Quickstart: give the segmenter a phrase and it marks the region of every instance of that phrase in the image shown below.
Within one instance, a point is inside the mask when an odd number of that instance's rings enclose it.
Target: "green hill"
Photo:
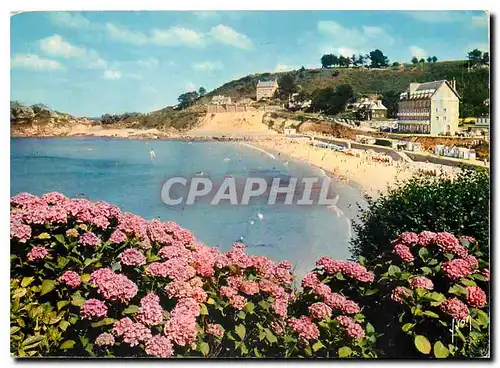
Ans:
[[[483,103],[489,96],[489,67],[475,67],[468,71],[467,60],[417,64],[419,65],[407,64],[395,68],[376,69],[358,68],[335,68],[303,69],[285,73],[267,73],[253,74],[237,80],[231,81],[212,91],[198,101],[204,103],[208,102],[213,95],[222,95],[229,96],[236,101],[243,98],[255,98],[256,86],[259,80],[269,80],[278,79],[285,74],[292,75],[297,85],[307,94],[311,94],[316,90],[346,84],[351,85],[356,95],[373,94],[386,94],[403,92],[411,82],[427,82],[437,80],[456,80],[458,93],[462,97],[461,110],[461,117],[470,116],[476,116],[487,111]]]

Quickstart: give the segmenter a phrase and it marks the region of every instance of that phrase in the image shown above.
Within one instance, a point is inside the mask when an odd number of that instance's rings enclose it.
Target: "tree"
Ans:
[[[419,63],[425,63],[425,59],[423,58],[422,57],[419,61]]]
[[[431,63],[433,59],[432,58],[430,55],[427,59],[427,62],[430,63]]]
[[[206,89],[204,87],[200,87],[198,91],[199,96],[201,97],[205,95],[206,93]]]
[[[485,52],[482,56],[482,64],[485,65],[489,65],[489,52]]]
[[[357,63],[359,64],[357,65],[363,66],[365,63],[365,56],[361,54],[359,54]]]
[[[433,55],[432,60],[433,63],[437,62],[438,59],[435,55],[434,57]]]
[[[481,51],[477,49],[475,49],[470,52],[469,52],[467,56],[472,65],[477,65],[481,64],[483,55]]]
[[[391,65],[396,68],[400,66],[400,63],[396,61],[397,62],[395,62]]]
[[[483,169],[463,169],[454,180],[447,177],[431,178],[423,175],[415,177],[392,188],[385,194],[376,199],[368,199],[368,206],[361,211],[360,219],[364,222],[354,224],[357,235],[351,242],[351,250],[354,256],[363,256],[369,260],[373,260],[384,251],[390,251],[392,247],[391,242],[397,235],[407,231],[419,232],[425,230],[440,232],[446,231],[459,235],[466,235],[475,237],[481,245],[483,251],[488,252],[489,235],[490,178],[488,172]]]
[[[278,85],[279,87],[277,96],[281,99],[288,99],[290,95],[298,90],[295,80],[292,75],[288,74],[284,74],[286,75],[281,76],[278,81]]]
[[[340,85],[335,88],[331,87],[326,88],[314,91],[312,98],[311,108],[315,111],[322,111],[328,114],[337,114],[344,111],[346,105],[348,101],[354,97],[354,93],[352,87],[347,84],[343,84],[345,85]]]
[[[321,62],[322,68],[330,68],[333,64],[334,66],[334,55],[332,54],[326,54],[321,57]]]
[[[418,58],[414,56],[411,61],[413,64],[417,64],[419,63],[419,59]]]
[[[355,54],[354,53],[351,57],[351,59],[353,66],[356,66],[354,67],[358,66],[358,61]]]
[[[338,59],[338,63],[340,67],[345,66],[346,60],[344,56],[340,55]]]
[[[387,91],[382,94],[382,101],[383,105],[387,108],[387,117],[390,118],[396,118],[397,116],[398,109],[400,97],[400,92],[396,91]]]
[[[190,92],[187,92],[182,94],[178,97],[179,105],[182,109],[186,108],[192,105],[194,102],[198,97],[198,92],[194,91]]]
[[[388,66],[389,61],[387,56],[385,56],[381,50],[377,49],[375,50],[370,52],[371,66],[371,67],[378,68],[384,67]]]

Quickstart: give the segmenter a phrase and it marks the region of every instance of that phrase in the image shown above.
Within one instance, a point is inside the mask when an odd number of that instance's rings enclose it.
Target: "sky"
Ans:
[[[319,68],[321,56],[326,53],[348,56],[361,53],[365,54],[377,48],[383,51],[390,61],[409,62],[413,56],[422,57],[435,56],[440,60],[464,59],[468,51],[477,48],[483,51],[489,51],[488,15],[481,11],[264,11],[233,11],[147,12],[43,12],[21,13],[11,16],[11,99],[27,104],[43,103],[56,110],[79,116],[98,117],[105,113],[148,112],[176,104],[178,95],[204,87],[208,92],[229,81],[254,73],[294,70],[302,67]]]

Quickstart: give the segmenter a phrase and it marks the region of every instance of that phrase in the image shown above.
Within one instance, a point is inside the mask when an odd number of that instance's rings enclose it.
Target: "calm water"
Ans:
[[[257,204],[241,206],[199,204],[194,206],[169,207],[160,201],[160,190],[165,179],[175,176],[190,176],[201,171],[208,176],[222,178],[226,175],[232,175],[237,179],[249,176],[262,175],[270,177],[280,176],[315,176],[322,175],[320,170],[300,162],[275,159],[265,153],[236,143],[222,142],[185,142],[107,139],[101,138],[58,138],[52,139],[12,138],[11,143],[11,195],[24,191],[39,195],[52,191],[58,191],[70,197],[81,197],[96,201],[102,200],[149,219],[172,220],[193,231],[198,240],[212,246],[219,246],[221,250],[226,250],[241,237],[251,253],[265,255],[276,260],[287,259],[296,264],[296,272],[301,274],[313,266],[316,259],[323,254],[342,259],[349,257],[348,243],[351,232],[348,218],[354,218],[357,214],[357,202],[362,203],[362,197],[356,189],[339,183],[333,183],[334,191],[339,194],[338,207],[343,214],[321,206],[293,206]],[[151,160],[148,153],[152,147],[157,159]],[[257,217],[260,212],[263,216],[262,221]]]

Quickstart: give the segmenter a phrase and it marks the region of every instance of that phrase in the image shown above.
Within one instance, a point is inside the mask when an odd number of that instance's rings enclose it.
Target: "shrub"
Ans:
[[[369,296],[365,293],[363,299],[367,308],[367,317],[383,335],[377,341],[377,347],[383,350],[387,357],[421,357],[423,353],[437,358],[454,357],[485,357],[488,353],[488,332],[489,318],[488,314],[489,286],[488,255],[483,253],[473,237],[462,237],[458,239],[452,234],[445,232],[438,233],[424,231],[418,234],[407,231],[391,242],[392,251],[387,252],[371,262],[368,268],[374,273],[376,281]],[[352,287],[347,295],[360,295],[358,290]]]
[[[426,230],[439,232],[446,231],[458,235],[467,235],[476,238],[483,252],[487,253],[489,248],[489,209],[490,197],[489,176],[487,172],[482,170],[463,169],[455,179],[443,176],[436,178],[431,178],[424,175],[419,175],[390,189],[386,194],[382,194],[378,199],[367,198],[368,204],[367,209],[361,209],[360,221],[354,224],[357,235],[351,242],[351,251],[355,257],[362,256],[369,260],[375,259],[380,253],[390,250],[390,243],[398,234],[409,231],[418,232]]]

